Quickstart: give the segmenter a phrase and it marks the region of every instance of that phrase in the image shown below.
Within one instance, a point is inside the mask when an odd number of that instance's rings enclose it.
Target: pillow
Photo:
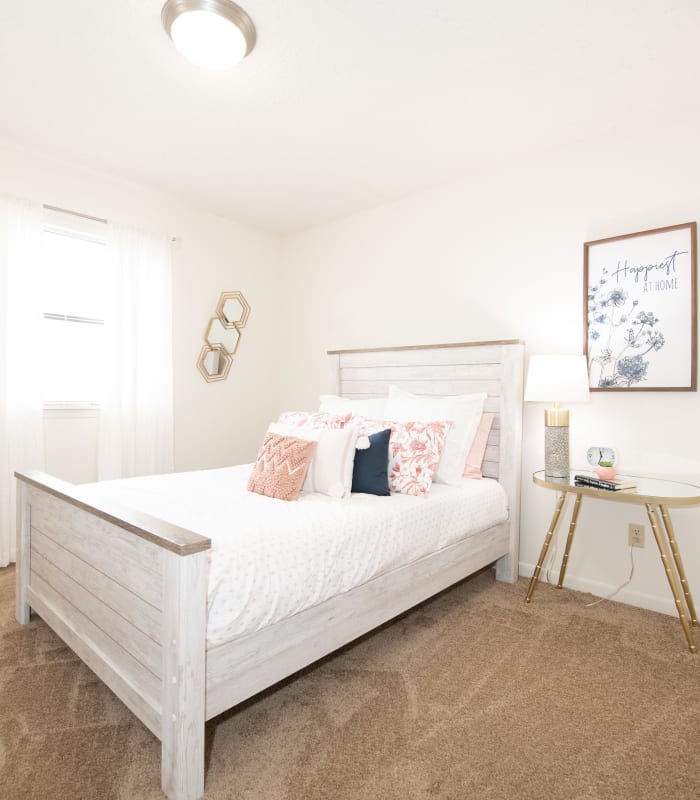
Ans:
[[[447,421],[431,422],[410,421],[406,422],[391,422],[372,420],[353,416],[352,424],[357,426],[361,435],[369,435],[390,427],[388,475],[390,491],[400,493],[421,496],[429,492],[433,476],[444,448],[446,436],[451,424]]]
[[[392,385],[390,389],[386,409],[386,415],[388,419],[400,421],[423,421],[448,420],[452,422],[441,458],[435,476],[436,482],[460,486],[467,457],[482,414],[486,393],[482,393],[456,396],[420,396],[412,394]]]
[[[334,395],[320,395],[319,412],[328,412],[334,414],[342,414],[351,413],[369,418],[378,419],[384,419],[387,397],[362,399],[351,399]]]
[[[264,438],[262,446],[252,470],[247,487],[249,491],[277,499],[290,501],[297,499],[318,443],[291,436],[282,436],[269,431]]]
[[[323,493],[332,497],[342,498],[350,493],[353,479],[353,466],[358,433],[356,428],[351,426],[339,430],[302,427],[272,423],[267,431],[286,436],[292,436],[309,441],[317,441],[317,447],[303,484],[302,491]]]
[[[289,411],[281,413],[277,421],[280,424],[298,426],[303,426],[318,429],[330,428],[331,429],[342,429],[352,415],[348,412],[341,414],[322,412],[295,412]]]
[[[370,494],[380,496],[386,496],[390,495],[388,479],[388,452],[391,430],[388,428],[369,435],[369,448],[356,451],[352,476],[352,492]]]
[[[481,468],[488,441],[489,434],[495,417],[495,413],[483,413],[468,455],[466,460],[463,477],[480,479],[483,477]]]

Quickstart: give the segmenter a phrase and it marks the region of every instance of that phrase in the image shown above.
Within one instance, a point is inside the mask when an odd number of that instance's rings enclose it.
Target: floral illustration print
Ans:
[[[638,309],[639,299],[629,300],[628,292],[620,288],[607,289],[608,270],[603,268],[600,281],[588,289],[589,375],[592,386],[597,371],[596,386],[604,388],[629,387],[646,381],[650,358],[664,347],[666,340],[657,327],[659,320],[653,313]]]

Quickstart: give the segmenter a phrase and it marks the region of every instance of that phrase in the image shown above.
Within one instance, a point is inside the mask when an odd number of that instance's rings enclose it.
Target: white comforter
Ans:
[[[211,648],[302,611],[396,567],[407,564],[463,538],[474,535],[507,518],[506,494],[497,482],[490,480],[465,480],[460,488],[434,484],[427,498],[398,495],[384,498],[355,493],[343,501],[318,494],[302,495],[297,502],[278,501],[245,491],[251,464],[221,469],[103,482],[82,487],[95,495],[148,513],[211,539],[207,639]]]

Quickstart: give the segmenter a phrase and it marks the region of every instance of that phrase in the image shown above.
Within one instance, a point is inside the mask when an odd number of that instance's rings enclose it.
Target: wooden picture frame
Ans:
[[[682,224],[588,242],[584,243],[584,353],[587,357],[590,391],[697,391],[696,222]]]

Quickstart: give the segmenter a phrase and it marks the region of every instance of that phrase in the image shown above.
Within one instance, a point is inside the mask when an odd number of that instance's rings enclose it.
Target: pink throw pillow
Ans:
[[[463,477],[480,479],[483,477],[481,469],[488,440],[489,435],[496,414],[487,412],[482,414],[480,422],[465,463]]]
[[[317,442],[268,432],[265,436],[247,485],[249,491],[277,499],[291,501],[298,498],[310,464],[317,446]]]
[[[446,438],[451,422],[447,421],[427,422],[413,421],[401,422],[370,420],[354,415],[350,423],[358,427],[361,435],[370,435],[376,432],[390,428],[388,476],[390,492],[421,496],[429,492],[434,474],[444,447]]]

